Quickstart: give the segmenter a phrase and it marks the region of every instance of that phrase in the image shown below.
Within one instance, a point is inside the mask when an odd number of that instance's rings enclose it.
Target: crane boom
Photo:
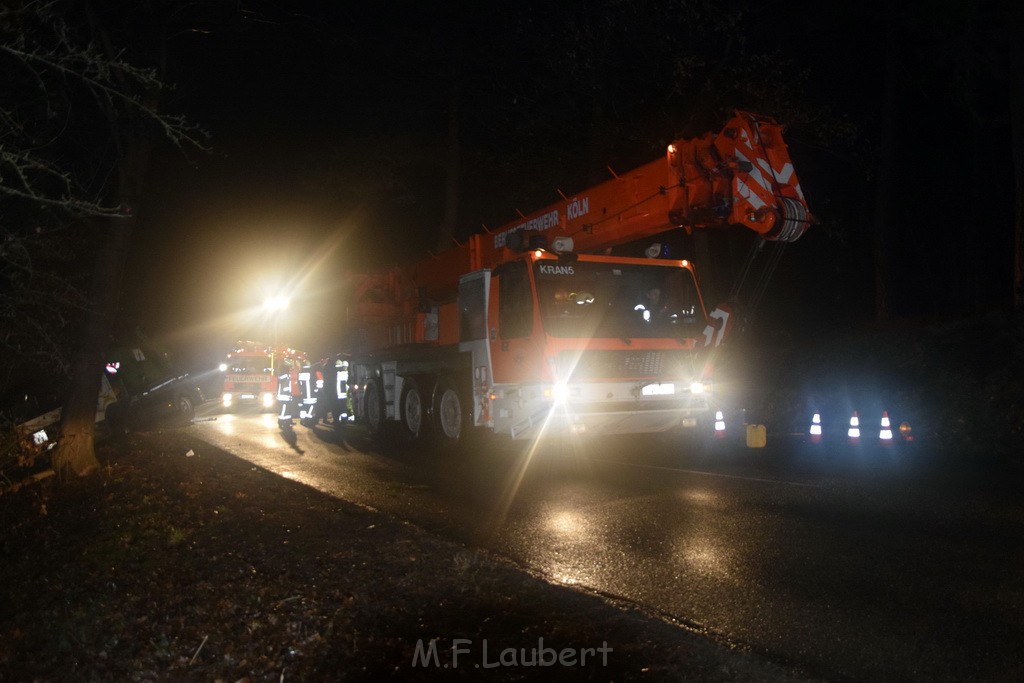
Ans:
[[[413,269],[416,284],[434,295],[453,290],[459,273],[499,265],[533,244],[552,245],[557,237],[571,237],[577,253],[596,253],[621,244],[646,238],[673,228],[700,229],[737,225],[752,230],[768,241],[793,242],[801,237],[813,220],[782,136],[783,126],[768,117],[738,110],[720,132],[672,142],[663,157],[510,222],[490,233],[474,235],[465,242],[424,261]]]

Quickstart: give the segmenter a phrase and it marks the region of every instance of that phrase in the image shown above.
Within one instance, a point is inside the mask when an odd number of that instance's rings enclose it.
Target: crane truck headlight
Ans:
[[[265,408],[269,408],[273,406],[274,402],[274,395],[270,392],[263,392],[261,399],[262,406]]]
[[[222,397],[222,402],[224,407],[230,407],[232,403],[232,393],[224,393]]]
[[[705,385],[701,382],[695,381],[690,384],[690,393],[696,395],[705,393]]]
[[[556,382],[554,385],[544,390],[544,397],[553,399],[557,403],[564,403],[570,394],[567,382]]]

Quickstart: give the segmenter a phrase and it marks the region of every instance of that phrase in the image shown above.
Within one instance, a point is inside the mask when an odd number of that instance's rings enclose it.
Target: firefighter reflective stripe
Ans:
[[[343,399],[347,398],[347,385],[348,377],[347,362],[344,366],[345,369],[338,369],[336,376],[336,398]]]
[[[315,395],[315,387],[312,378],[311,372],[303,372],[299,374],[299,385],[303,403],[308,405],[316,403],[317,399]],[[316,382],[322,385],[322,379],[317,379]]]
[[[277,419],[281,420],[292,420],[290,397],[286,397],[285,399],[281,401],[281,409]]]
[[[286,402],[291,400],[292,396],[292,387],[289,375],[287,372],[278,377],[277,400]]]

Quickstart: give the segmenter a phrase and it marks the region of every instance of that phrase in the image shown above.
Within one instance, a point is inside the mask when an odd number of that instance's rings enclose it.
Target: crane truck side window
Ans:
[[[533,300],[526,263],[522,261],[516,261],[507,264],[496,270],[495,274],[499,279],[499,332],[502,339],[521,338],[531,335],[533,322]]]

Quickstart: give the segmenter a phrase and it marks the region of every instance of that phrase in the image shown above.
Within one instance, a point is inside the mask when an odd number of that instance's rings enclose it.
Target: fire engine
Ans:
[[[733,323],[731,312],[724,306],[708,312],[692,262],[667,258],[660,244],[650,244],[643,257],[612,255],[613,248],[648,240],[668,231],[740,226],[756,233],[756,243],[788,243],[799,239],[813,222],[778,123],[772,119],[738,110],[720,132],[671,143],[663,157],[520,218],[494,231],[486,231],[410,267],[363,274],[354,280],[349,308],[352,396],[355,418],[375,437],[398,431],[415,440],[428,438],[448,447],[461,442],[475,429],[518,439],[535,438],[550,432],[596,435],[652,433],[697,426],[712,408],[709,354],[722,343]]]
[[[304,354],[288,347],[276,347],[253,341],[238,341],[227,354],[225,362],[221,363],[220,370],[224,373],[223,382],[222,405],[227,410],[241,404],[255,405],[264,410],[269,410],[275,407],[277,399],[277,378],[274,369],[286,359],[304,359]]]

